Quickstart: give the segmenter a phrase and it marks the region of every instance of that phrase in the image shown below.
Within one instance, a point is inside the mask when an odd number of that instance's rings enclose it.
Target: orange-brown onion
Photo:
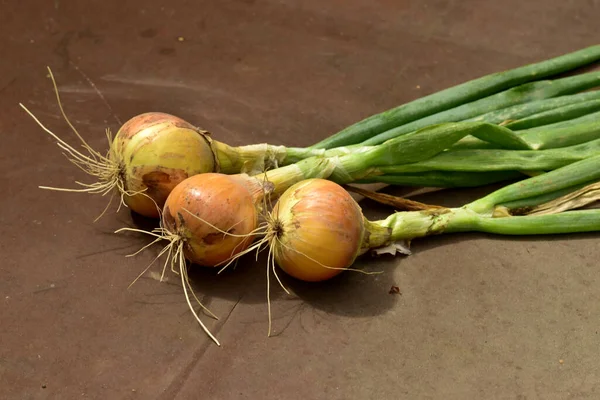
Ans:
[[[364,218],[360,207],[342,187],[330,181],[322,179],[308,179],[292,186],[281,196],[273,210],[274,221],[272,227],[276,236],[272,241],[275,262],[288,274],[303,281],[322,281],[336,276],[352,264],[360,252],[365,230]]]
[[[157,206],[162,208],[169,194],[174,187],[188,177],[217,170],[217,162],[209,141],[204,132],[185,121],[170,114],[152,112],[138,115],[132,118],[123,125],[114,138],[110,151],[110,160],[118,169],[118,177],[125,192],[124,202],[132,211],[147,217],[156,218],[160,215]]]
[[[184,256],[194,263],[205,266],[218,266],[244,250],[250,245],[253,239],[252,233],[258,226],[258,210],[254,203],[263,190],[244,175],[227,175],[215,173],[205,173],[188,178],[175,187],[167,198],[163,213],[162,224],[170,233],[178,235],[184,243]]]

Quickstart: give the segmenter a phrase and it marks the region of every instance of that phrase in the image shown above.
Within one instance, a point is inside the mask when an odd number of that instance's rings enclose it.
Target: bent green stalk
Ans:
[[[394,175],[410,173],[418,173],[428,171],[451,171],[474,172],[499,171],[546,171],[556,169],[575,162],[600,154],[600,138],[586,143],[562,148],[543,150],[507,150],[485,149],[447,151],[423,161],[402,165],[385,165],[375,168],[379,175]]]
[[[330,148],[359,143],[382,132],[433,114],[470,102],[474,101],[512,87],[535,80],[544,78],[574,69],[594,62],[600,59],[600,45],[595,45],[581,50],[533,64],[481,77],[418,99],[365,119],[356,123],[312,146],[314,148]]]
[[[562,107],[542,112],[505,124],[504,126],[512,130],[518,130],[534,128],[563,121],[574,119],[600,110],[600,98],[588,101],[580,102]],[[596,94],[600,96],[600,91],[594,91],[596,92],[584,93],[587,94]]]
[[[558,122],[538,127],[518,131],[519,136],[525,141],[529,143],[534,149],[545,149],[565,147],[582,143],[599,138],[600,138],[600,112],[595,112],[571,120]]]
[[[471,118],[464,120],[471,122],[483,121],[496,124],[508,125],[512,121],[516,121],[542,113],[554,110],[558,110],[573,105],[600,100],[600,90],[587,92],[571,95],[560,96],[558,97],[533,101],[508,107],[490,112]]]
[[[600,111],[599,111],[565,121],[557,122],[533,128],[520,130],[513,132],[525,142],[529,144],[530,148],[536,150],[566,147],[583,143],[600,138]],[[466,137],[452,147],[451,151],[462,149],[496,149],[500,146],[472,137]]]

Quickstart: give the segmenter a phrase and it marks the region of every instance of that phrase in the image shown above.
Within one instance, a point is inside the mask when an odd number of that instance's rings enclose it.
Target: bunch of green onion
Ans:
[[[81,189],[43,188],[120,196],[120,202],[139,214],[160,219],[160,227],[148,233],[167,244],[161,253],[181,277],[186,299],[198,322],[215,341],[192,307],[188,291],[186,260],[199,265],[224,267],[245,253],[267,247],[274,273],[276,264],[294,278],[310,281],[326,280],[349,268],[357,257],[371,249],[396,248],[395,242],[435,234],[471,230],[512,235],[548,234],[600,230],[600,210],[568,211],[596,201],[600,171],[600,91],[588,91],[600,85],[600,72],[588,72],[565,77],[555,77],[600,60],[600,46],[594,46],[562,56],[474,80],[427,96],[363,120],[305,149],[266,144],[233,147],[217,141],[207,132],[175,116],[154,112],[135,116],[121,127],[114,138],[107,132],[110,148],[105,155],[91,148],[69,121],[62,107],[54,78],[51,74],[62,115],[83,146],[82,152],[43,126],[31,112],[23,107],[76,165],[97,179],[94,183],[80,183]],[[339,184],[379,182],[396,185],[450,187],[469,187],[509,180],[520,180],[461,208],[426,207],[394,213],[381,222],[365,220],[356,201]]]

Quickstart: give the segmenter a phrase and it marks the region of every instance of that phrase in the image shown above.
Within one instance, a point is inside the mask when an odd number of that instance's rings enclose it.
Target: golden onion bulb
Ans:
[[[361,209],[348,192],[335,183],[322,179],[309,179],[291,186],[281,197],[273,209],[272,233],[274,237],[271,241],[273,255],[276,262],[287,274],[304,281],[320,281],[332,278],[350,266],[359,254],[364,237],[365,225]]]
[[[233,176],[215,173],[204,173],[187,178],[172,190],[166,201],[162,218],[162,226],[169,234],[177,236],[184,244],[183,251],[186,258],[194,263],[205,266],[217,266],[229,260],[237,254],[245,250],[252,242],[254,232],[258,224],[258,211],[254,201],[262,194],[260,187],[251,185],[241,174]]]
[[[218,166],[210,142],[203,132],[180,118],[164,113],[153,112],[138,115],[126,122],[117,133],[113,141],[110,152],[110,159],[118,169],[117,178],[121,187],[117,188],[124,194],[123,199],[126,205],[135,212],[147,217],[159,217],[158,207],[162,208],[169,194],[174,187],[188,177],[207,172],[215,172]]]

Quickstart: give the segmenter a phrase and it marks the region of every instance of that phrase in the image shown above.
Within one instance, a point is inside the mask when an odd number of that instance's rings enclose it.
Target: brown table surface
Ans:
[[[325,284],[305,284],[285,279],[295,296],[272,289],[275,337],[267,338],[265,259],[246,258],[234,269],[217,277],[213,270],[192,267],[191,277],[200,296],[222,319],[205,319],[224,345],[220,349],[209,341],[189,313],[176,276],[161,284],[150,273],[128,290],[127,286],[158,252],[157,247],[131,259],[124,257],[149,241],[145,236],[112,234],[118,227],[146,224],[125,210],[109,213],[93,224],[108,198],[40,190],[37,185],[67,187],[87,178],[64,159],[53,141],[17,105],[22,101],[51,129],[74,143],[75,139],[61,119],[45,68],[51,65],[58,81],[66,110],[81,133],[96,149],[107,150],[104,128],[118,129],[120,123],[138,113],[154,110],[173,113],[213,132],[214,137],[234,145],[263,142],[300,146],[310,144],[366,116],[466,80],[572,51],[598,42],[599,1],[582,1],[357,1],[254,1],[31,1],[0,1],[0,22],[1,246],[0,398],[15,399],[600,399],[600,291],[598,234],[508,239],[481,234],[458,234],[415,241],[411,257],[364,258],[357,264],[380,275],[347,273]],[[418,199],[454,206],[492,189],[439,192]],[[380,217],[393,210],[362,202],[368,217]],[[388,294],[392,285],[400,287],[401,295]]]

